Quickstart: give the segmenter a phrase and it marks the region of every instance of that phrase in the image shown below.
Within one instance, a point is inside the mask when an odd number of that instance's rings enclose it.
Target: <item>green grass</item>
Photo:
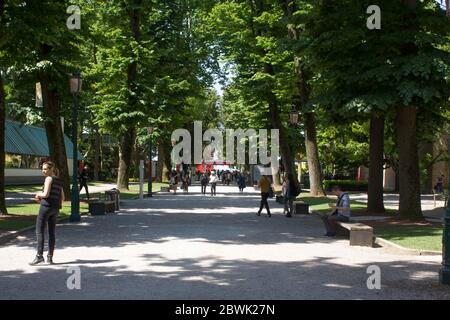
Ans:
[[[41,184],[37,185],[26,185],[10,186],[6,186],[5,191],[8,192],[14,192],[18,193],[29,192],[38,192],[42,191],[42,189],[43,185]]]
[[[129,199],[140,196],[139,195],[139,184],[130,184],[130,190],[128,191],[121,191],[120,196],[121,199]],[[162,186],[163,187],[168,187],[168,184],[166,183],[153,182],[152,185],[152,191],[155,192],[159,192]],[[146,182],[143,187],[143,191],[144,195],[147,194],[148,188],[148,186]]]
[[[408,248],[421,250],[442,251],[442,240],[443,228],[440,226],[384,226],[382,227],[375,227],[374,231],[375,235],[395,243],[401,246]]]
[[[30,204],[17,204],[19,205],[8,206],[8,214],[14,215],[25,216],[37,216],[39,211],[39,203],[32,203]],[[18,230],[24,228],[28,226],[34,225],[35,221],[33,219],[27,220],[11,220],[7,221],[5,220],[0,220],[0,229],[7,230]],[[59,218],[64,218],[70,216],[71,208],[70,202],[64,202],[63,207],[60,211]],[[88,210],[88,204],[81,202],[80,205],[80,212],[85,214]]]
[[[331,210],[328,204],[333,204],[337,203],[335,198],[319,197],[307,197],[308,193],[302,193],[298,199],[307,203],[308,203],[311,209],[318,212],[328,212]],[[366,204],[362,202],[351,200],[351,210],[354,211],[362,211],[366,209]]]

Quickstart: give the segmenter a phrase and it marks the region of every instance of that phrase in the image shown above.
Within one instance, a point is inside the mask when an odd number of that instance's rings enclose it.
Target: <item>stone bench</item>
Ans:
[[[301,201],[294,201],[293,203],[294,213],[297,214],[309,214],[309,204],[305,202]]]
[[[160,192],[169,192],[169,187],[161,187]]]
[[[339,233],[343,230],[345,235],[350,237],[350,246],[365,246],[372,247],[374,238],[373,233],[373,228],[367,225],[361,223],[355,222],[336,222],[340,228]]]

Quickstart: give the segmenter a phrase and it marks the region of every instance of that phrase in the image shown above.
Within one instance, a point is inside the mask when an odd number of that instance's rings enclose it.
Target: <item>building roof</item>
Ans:
[[[6,120],[5,125],[5,153],[28,155],[47,157],[50,155],[48,145],[46,133],[44,128],[33,126],[27,126],[19,122],[10,120]],[[70,139],[64,134],[64,139],[67,157],[68,159],[72,159],[72,149],[73,145]],[[84,157],[78,151],[78,159],[83,161]]]

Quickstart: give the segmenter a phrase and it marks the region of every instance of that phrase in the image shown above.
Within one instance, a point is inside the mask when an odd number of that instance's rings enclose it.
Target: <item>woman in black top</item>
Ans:
[[[45,226],[48,225],[48,231],[49,237],[47,261],[50,264],[54,264],[52,259],[55,245],[55,230],[58,214],[64,200],[64,194],[61,181],[58,176],[58,171],[52,162],[45,162],[42,167],[42,172],[45,177],[43,192],[40,192],[35,195],[35,200],[40,203],[40,207],[38,216],[36,222],[37,250],[36,258],[29,265],[35,265],[44,262],[43,252],[44,250],[44,236]]]

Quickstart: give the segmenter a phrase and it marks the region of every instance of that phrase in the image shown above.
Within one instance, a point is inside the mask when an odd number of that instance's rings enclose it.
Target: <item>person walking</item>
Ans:
[[[188,193],[189,186],[190,182],[190,177],[189,173],[186,173],[183,179],[183,191],[184,193]]]
[[[270,188],[270,182],[266,175],[262,175],[258,183],[258,187],[260,188],[261,195],[261,199],[259,211],[257,212],[257,216],[260,216],[262,211],[263,207],[265,207],[267,211],[268,217],[271,217],[270,209],[268,203],[269,194]]]
[[[213,171],[211,174],[209,182],[211,185],[211,196],[216,196],[216,189],[217,183],[219,180],[215,172]]]
[[[204,172],[201,176],[200,180],[201,186],[201,192],[204,196],[206,193],[206,187],[208,183],[208,178],[206,174]]]
[[[178,175],[176,171],[174,170],[171,175],[170,180],[170,190],[171,188],[174,192],[174,194],[176,194],[178,186]]]
[[[238,182],[239,191],[242,193],[243,192],[245,187],[246,187],[246,179],[244,175],[245,174],[239,174],[237,178],[237,184]]]
[[[53,257],[56,239],[55,232],[58,214],[63,202],[65,198],[61,180],[58,176],[58,172],[53,162],[45,162],[42,166],[42,172],[45,177],[43,191],[36,194],[34,199],[40,204],[39,213],[36,220],[37,253],[36,257],[29,265],[36,265],[44,262],[44,233],[47,225],[49,238],[48,243],[48,248],[47,263],[53,264]]]
[[[445,177],[442,173],[441,176],[437,177],[435,188],[435,192],[438,193],[443,193],[444,181],[444,177]]]
[[[283,197],[284,207],[283,214],[284,212],[285,216],[289,218],[292,217],[293,209],[293,203],[296,198],[298,194],[296,193],[297,189],[295,185],[294,178],[293,174],[287,174],[289,175],[284,175],[283,180],[282,193]]]
[[[88,173],[88,167],[89,166],[85,165],[82,170],[79,176],[80,183],[79,192],[80,194],[83,187],[85,188],[87,199],[89,199],[89,194],[87,182],[89,178]]]

